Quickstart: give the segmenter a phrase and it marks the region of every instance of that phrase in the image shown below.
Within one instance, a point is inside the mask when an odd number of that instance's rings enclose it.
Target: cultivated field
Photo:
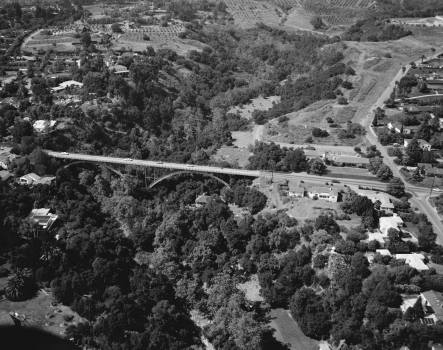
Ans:
[[[270,3],[251,0],[224,0],[228,8],[227,10],[233,17],[237,25],[241,27],[253,27],[257,23],[261,22],[266,24],[275,25],[279,25],[285,13],[278,7]]]

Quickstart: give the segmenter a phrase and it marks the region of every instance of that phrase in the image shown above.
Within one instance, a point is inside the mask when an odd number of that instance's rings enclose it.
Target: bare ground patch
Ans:
[[[213,157],[214,160],[221,161],[226,161],[234,166],[238,166],[242,168],[246,167],[249,163],[248,158],[252,155],[247,149],[243,148],[225,147],[221,147]]]

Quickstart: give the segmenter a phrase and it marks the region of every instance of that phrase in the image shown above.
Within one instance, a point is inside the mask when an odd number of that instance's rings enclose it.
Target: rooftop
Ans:
[[[442,293],[435,291],[430,290],[432,291],[427,291],[422,293],[423,296],[429,304],[432,309],[430,313],[434,313],[439,319],[443,319],[443,297]]]
[[[392,256],[389,250],[387,249],[377,249],[376,252],[384,256]]]
[[[39,209],[33,209],[27,218],[34,221],[36,223],[40,226],[45,229],[49,229],[56,220],[58,217],[58,215],[52,214],[50,213],[50,209],[41,208]]]
[[[341,163],[358,164],[369,164],[370,162],[368,158],[355,157],[349,156],[334,156],[332,159],[333,161]]]

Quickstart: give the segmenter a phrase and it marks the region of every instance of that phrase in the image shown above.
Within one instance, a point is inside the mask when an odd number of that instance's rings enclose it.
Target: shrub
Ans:
[[[347,99],[344,97],[340,96],[339,98],[338,96],[338,104],[341,105],[347,105],[348,103]]]
[[[318,128],[314,128],[312,131],[312,135],[315,137],[328,137],[329,135],[329,133],[325,130]]]

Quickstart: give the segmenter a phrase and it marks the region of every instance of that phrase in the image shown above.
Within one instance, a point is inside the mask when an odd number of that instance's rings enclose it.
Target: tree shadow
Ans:
[[[263,336],[263,348],[265,349],[280,350],[290,350],[290,348],[289,344],[284,344],[277,340],[274,336],[275,329],[269,329],[267,330],[266,330]]]

